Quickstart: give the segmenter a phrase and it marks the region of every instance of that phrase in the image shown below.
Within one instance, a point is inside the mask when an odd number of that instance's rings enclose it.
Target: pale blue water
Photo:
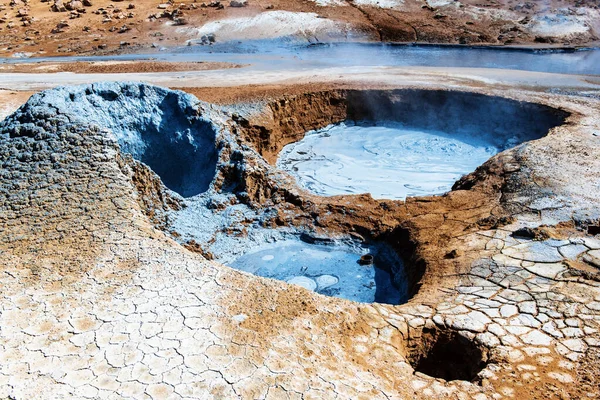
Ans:
[[[473,171],[501,150],[493,145],[492,135],[485,132],[469,135],[450,134],[404,127],[397,125],[356,125],[341,123],[308,133],[301,141],[286,145],[279,155],[276,166],[295,177],[298,185],[316,195],[327,196],[370,193],[373,198],[403,200],[407,197],[442,194],[451,190],[453,184],[462,176]]]
[[[229,265],[234,268],[260,276],[276,279],[301,286],[321,294],[366,303],[375,302],[393,304],[405,303],[408,299],[408,287],[404,274],[404,268],[401,260],[391,249],[382,247],[369,249],[345,245],[332,245],[312,244],[294,239],[264,245],[240,257]],[[375,263],[371,265],[360,265],[358,261],[362,255],[368,252],[375,256]]]

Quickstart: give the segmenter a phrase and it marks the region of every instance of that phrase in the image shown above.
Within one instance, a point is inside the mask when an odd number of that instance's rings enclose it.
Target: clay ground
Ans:
[[[203,36],[214,34],[217,43],[229,40],[294,38],[306,42],[337,40],[507,45],[532,44],[558,46],[577,46],[594,44],[598,39],[598,2],[593,0],[581,0],[530,2],[483,0],[447,1],[431,0],[389,0],[378,2],[367,0],[316,0],[312,1],[272,0],[250,0],[245,7],[232,7],[225,0],[220,8],[217,2],[167,3],[164,9],[158,7],[162,2],[158,0],[115,2],[107,0],[94,0],[91,7],[76,5],[79,11],[51,12],[52,2],[14,0],[0,5],[0,56],[13,57],[117,53],[133,51],[155,51],[161,47],[182,46],[189,40],[201,40]],[[225,25],[214,24],[219,21]]]
[[[59,242],[44,249],[49,255],[28,274],[18,259],[27,249],[4,243],[1,250],[10,256],[10,273],[3,278],[12,288],[2,306],[21,322],[10,324],[11,348],[22,349],[17,341],[24,337],[31,358],[44,340],[70,343],[68,355],[53,344],[45,353],[69,372],[67,376],[54,376],[39,357],[30,362],[34,376],[44,376],[33,385],[19,362],[19,349],[6,354],[11,367],[0,374],[17,393],[40,393],[41,389],[73,396],[146,393],[154,399],[193,393],[188,372],[203,371],[201,388],[215,396],[293,398],[302,393],[318,398],[516,398],[598,398],[597,364],[599,287],[596,281],[577,277],[576,271],[593,271],[586,264],[558,253],[553,246],[574,246],[582,252],[597,252],[600,243],[568,217],[555,216],[557,207],[552,204],[529,209],[528,197],[537,192],[519,192],[530,184],[529,174],[534,174],[536,185],[554,190],[552,199],[569,198],[572,203],[557,208],[574,213],[594,204],[595,187],[590,186],[599,171],[597,142],[600,83],[596,78],[498,70],[415,68],[367,68],[261,74],[239,70],[152,74],[126,74],[127,78],[185,90],[203,100],[224,105],[265,104],[285,97],[305,113],[297,125],[305,127],[319,113],[302,100],[304,94],[349,89],[389,89],[406,88],[464,90],[543,103],[572,112],[567,124],[520,153],[506,152],[462,183],[466,187],[447,196],[384,203],[364,196],[323,199],[300,193],[301,202],[283,204],[280,213],[296,216],[284,223],[299,225],[313,224],[311,215],[329,215],[319,220],[320,228],[330,232],[378,232],[382,234],[398,225],[408,229],[427,268],[418,295],[406,306],[359,305],[315,295],[298,288],[281,288],[282,284],[240,274],[185,251],[138,215],[127,215],[126,209],[138,210],[133,196],[111,221],[126,239],[118,239],[127,250],[104,249],[114,232],[101,233],[102,240],[82,254],[69,254]],[[460,381],[447,383],[415,374],[406,362],[407,348],[418,348],[421,335],[435,324],[461,330],[494,348],[502,344],[497,356],[498,368],[488,370],[481,386]],[[211,336],[204,358],[185,353],[185,363],[179,363],[165,332],[158,334],[151,350],[136,331],[121,332],[119,313],[143,320],[144,315],[128,308],[131,297],[142,311],[157,309],[157,323],[177,328],[177,308],[194,304],[193,313],[185,311],[184,324]],[[5,116],[35,92],[55,86],[103,80],[103,75],[14,74],[0,76],[0,100]],[[133,379],[112,376],[126,370],[116,348],[129,340],[147,353]],[[89,272],[59,272],[65,276],[57,281],[56,272],[46,271],[54,256],[93,266]],[[69,355],[84,351],[93,353],[94,331],[99,339],[94,346],[107,347],[109,365],[93,356],[89,368]],[[538,240],[514,240],[512,232],[531,221],[548,226]],[[74,316],[62,315],[58,294],[62,291],[72,305],[83,304]],[[245,116],[257,126],[264,123],[264,118],[249,111]],[[128,219],[133,218],[140,227],[130,236]],[[33,306],[48,300],[46,316]],[[56,331],[65,320],[70,324],[69,334]],[[248,315],[239,327],[229,316]],[[142,323],[143,335],[152,336],[150,323]],[[201,292],[200,307],[187,297]],[[204,338],[194,337],[195,346],[206,346]],[[102,308],[120,311],[110,316],[101,313]],[[322,378],[318,383],[309,376],[316,370]],[[58,323],[43,319],[56,312]],[[18,315],[31,315],[31,326]],[[348,368],[338,369],[340,357]],[[295,117],[282,113],[282,122]],[[341,218],[349,208],[354,216]],[[114,263],[114,250],[122,261]],[[161,360],[174,364],[166,369]],[[195,293],[194,284],[204,289]]]
[[[353,233],[354,237],[389,241],[407,258],[415,295],[407,305],[359,304],[319,295],[295,286],[244,274],[212,261],[205,242],[182,242],[180,233],[157,217],[165,199],[161,182],[146,169],[134,166],[98,132],[54,138],[51,134],[27,137],[27,129],[0,137],[3,161],[0,173],[0,257],[0,399],[63,398],[122,398],[415,399],[554,399],[600,398],[600,309],[598,211],[600,161],[600,81],[598,77],[470,68],[368,67],[261,71],[223,63],[141,61],[0,64],[0,118],[7,117],[41,89],[111,80],[144,82],[187,92],[224,110],[217,118],[223,129],[234,131],[253,172],[244,178],[247,204],[272,207],[272,219],[260,222],[269,227],[301,227],[329,235]],[[14,0],[0,4],[0,58],[148,53],[190,44],[190,51],[237,40],[264,40],[267,46],[283,42],[371,41],[513,46],[597,46],[600,32],[600,2],[591,0],[540,1],[492,0],[249,0],[245,7],[232,7],[230,2],[185,2],[95,0],[72,11],[51,12],[53,2]],[[310,130],[343,119],[346,91],[398,89],[464,91],[541,104],[567,114],[566,123],[553,129],[548,136],[500,154],[460,181],[449,195],[396,201],[374,200],[368,195],[319,198],[301,190],[272,167],[280,148]],[[430,344],[446,332],[459,332],[492,361],[476,379],[445,381],[414,371],[415,360],[432,349]],[[25,131],[20,147],[11,145]],[[220,215],[226,222],[229,204],[225,208]],[[36,157],[27,159],[30,145]],[[205,113],[217,113],[211,105]]]

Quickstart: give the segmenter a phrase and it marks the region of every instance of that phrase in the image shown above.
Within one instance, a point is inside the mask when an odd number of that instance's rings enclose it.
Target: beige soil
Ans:
[[[16,110],[29,99],[29,97],[37,92],[32,91],[21,91],[1,90],[0,88],[0,120],[5,118]]]

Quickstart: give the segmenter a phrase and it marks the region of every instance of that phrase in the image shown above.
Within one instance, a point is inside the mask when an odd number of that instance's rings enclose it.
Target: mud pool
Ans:
[[[366,248],[358,246],[342,244],[311,244],[298,239],[289,239],[258,247],[243,255],[229,265],[233,268],[251,273],[255,275],[276,279],[298,285],[321,294],[366,303],[376,302],[391,304],[400,304],[408,301],[408,292],[406,280],[404,277],[402,261],[388,248]],[[362,265],[358,262],[362,255],[367,253],[374,254],[374,263],[370,265]]]
[[[406,128],[398,124],[381,125],[341,123],[308,133],[301,141],[285,146],[276,165],[294,176],[300,186],[315,194],[325,196],[370,193],[375,199],[404,199],[408,197],[446,193],[462,175],[469,173],[501,150],[489,135],[462,134],[456,135],[444,132]],[[512,144],[509,138],[507,145]]]

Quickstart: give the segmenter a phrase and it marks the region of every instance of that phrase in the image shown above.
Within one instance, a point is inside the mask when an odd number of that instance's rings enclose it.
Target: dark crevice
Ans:
[[[487,349],[452,330],[424,329],[421,338],[409,354],[409,361],[416,371],[435,378],[443,379],[447,381],[460,380],[478,383],[478,374],[485,368],[488,363]]]

